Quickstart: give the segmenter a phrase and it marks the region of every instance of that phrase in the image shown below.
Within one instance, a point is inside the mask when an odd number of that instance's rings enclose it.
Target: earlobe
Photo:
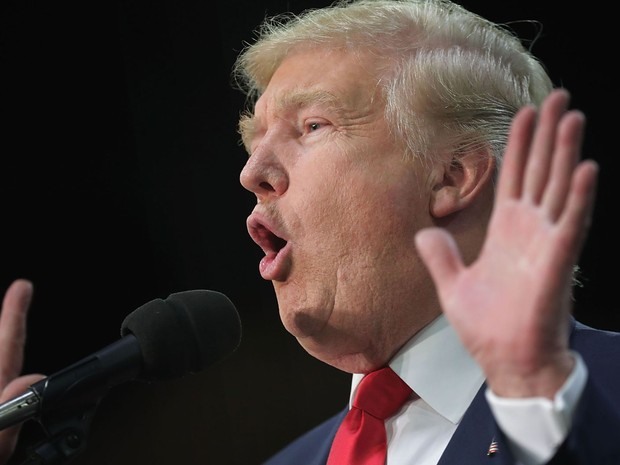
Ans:
[[[458,210],[459,200],[458,189],[452,186],[447,185],[438,186],[432,193],[430,205],[430,211],[433,217],[438,218],[443,218]]]
[[[485,152],[475,152],[453,157],[451,162],[437,167],[433,172],[434,181],[429,206],[431,215],[436,218],[442,218],[465,208],[475,200],[479,194],[492,180],[495,162],[492,156]]]

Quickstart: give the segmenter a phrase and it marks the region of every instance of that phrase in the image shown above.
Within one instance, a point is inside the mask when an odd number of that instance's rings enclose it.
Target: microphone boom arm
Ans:
[[[2,407],[8,415],[6,416],[0,417],[0,430],[13,425],[13,424],[25,421],[35,416],[40,409],[40,398],[34,390],[31,388],[19,396],[4,403]]]
[[[141,371],[142,361],[142,356],[139,345],[134,335],[130,334],[91,355],[52,375],[32,385],[31,388],[40,400],[39,404],[39,411],[43,417],[47,413],[60,408],[70,410],[94,403],[112,387],[122,382],[136,378]]]

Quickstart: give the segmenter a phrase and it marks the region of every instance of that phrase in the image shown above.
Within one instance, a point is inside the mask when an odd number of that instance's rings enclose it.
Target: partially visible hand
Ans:
[[[433,228],[420,231],[416,239],[416,245],[435,282],[444,313],[484,372],[492,392],[505,397],[553,397],[571,372],[575,363],[568,349],[569,316],[572,311],[572,288],[574,270],[590,225],[595,195],[598,167],[593,160],[580,160],[585,118],[580,111],[568,110],[569,94],[564,90],[554,90],[537,112],[533,107],[523,108],[515,117],[499,178],[494,208],[485,242],[477,259],[469,267],[464,264],[451,236],[444,230]]]
[[[5,294],[0,315],[0,404],[23,393],[29,386],[43,378],[43,375],[35,374],[20,376],[23,366],[27,314],[32,296],[33,286],[28,280],[18,279],[11,284]],[[0,464],[6,463],[15,449],[21,425],[17,425],[0,431]]]

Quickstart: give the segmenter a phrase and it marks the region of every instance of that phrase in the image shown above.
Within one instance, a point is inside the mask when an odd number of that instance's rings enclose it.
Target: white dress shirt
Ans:
[[[436,465],[470,404],[485,380],[480,368],[462,345],[455,331],[442,315],[411,339],[390,362],[390,367],[412,388],[419,398],[409,402],[394,416],[386,421],[388,448],[387,465]],[[541,465],[552,456],[556,448],[566,436],[574,409],[585,384],[587,373],[585,366],[579,355],[575,354],[577,362],[576,368],[553,402],[543,398],[527,399],[500,399],[487,389],[486,395],[498,423],[511,442],[511,449],[520,465]],[[352,378],[351,400],[363,375],[354,374]],[[481,451],[482,457],[488,451]]]

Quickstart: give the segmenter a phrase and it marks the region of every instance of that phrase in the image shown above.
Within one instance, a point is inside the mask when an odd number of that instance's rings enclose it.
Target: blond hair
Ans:
[[[419,157],[430,157],[439,150],[461,151],[484,148],[500,162],[512,119],[520,107],[530,104],[538,106],[554,86],[542,65],[510,29],[487,20],[448,0],[343,0],[325,8],[307,10],[300,15],[286,14],[265,19],[257,32],[257,40],[242,51],[232,69],[235,82],[247,95],[251,106],[264,90],[283,59],[293,50],[311,47],[344,48],[354,53],[374,53],[381,68],[376,80],[385,98],[385,117],[394,136],[403,141],[407,153]]]

